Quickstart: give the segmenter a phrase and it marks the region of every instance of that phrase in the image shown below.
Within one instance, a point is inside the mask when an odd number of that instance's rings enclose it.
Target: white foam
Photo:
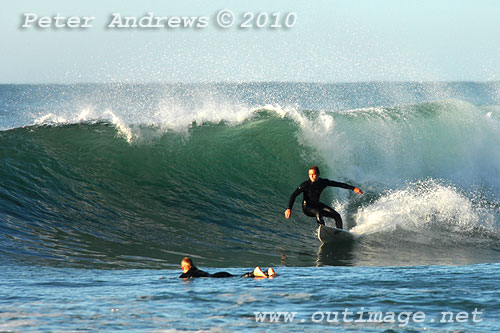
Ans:
[[[110,116],[110,120],[111,122],[115,127],[120,135],[125,138],[125,140],[129,143],[131,143],[135,136],[136,138],[138,134],[134,134],[129,126],[125,124],[123,120],[112,112],[111,110],[106,110],[104,113],[105,116],[108,115]]]
[[[290,117],[300,124],[302,130],[301,137],[305,143],[317,149],[321,157],[331,169],[330,176],[351,181],[360,185],[375,186],[379,191],[400,186],[410,180],[424,179],[428,177],[449,180],[455,184],[467,188],[473,185],[488,185],[496,189],[500,188],[500,126],[495,110],[484,110],[469,103],[458,101],[446,101],[413,106],[393,108],[365,108],[307,116],[300,112],[296,115],[292,113]]]
[[[207,100],[195,107],[174,101],[164,100],[159,104],[158,109],[154,114],[154,118],[153,122],[158,125],[164,130],[171,130],[179,132],[185,132],[195,123],[199,125],[206,123],[218,124],[224,122],[230,125],[235,125],[240,124],[244,121],[251,118],[255,115],[255,109],[242,104],[233,104],[226,102],[216,102],[212,100]]]
[[[60,115],[53,113],[42,115],[35,119],[34,124],[37,125],[63,125],[80,123],[85,122],[107,121],[114,125],[117,130],[119,135],[123,137],[127,142],[131,143],[134,139],[139,137],[138,133],[133,133],[132,129],[124,120],[108,108],[99,114],[95,112],[92,108],[86,107],[79,112],[69,117],[66,115]]]
[[[372,203],[359,209],[355,216],[356,225],[351,231],[358,235],[364,235],[383,232],[391,232],[399,229],[409,231],[421,232],[435,228],[437,230],[445,229],[458,232],[466,232],[481,228],[489,230],[496,230],[495,217],[492,210],[474,204],[472,200],[463,194],[455,187],[441,184],[433,180],[428,180],[409,184],[403,189],[389,191]]]
[[[57,115],[54,113],[49,113],[44,115],[40,116],[34,120],[34,124],[37,125],[59,124],[65,124],[69,123],[68,119],[67,118],[63,116]]]

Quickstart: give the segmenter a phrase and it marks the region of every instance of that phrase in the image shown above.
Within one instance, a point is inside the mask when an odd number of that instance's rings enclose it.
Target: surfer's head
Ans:
[[[188,272],[193,266],[193,262],[192,262],[191,258],[187,257],[184,257],[181,262],[181,268],[184,273]]]
[[[319,168],[318,166],[314,166],[310,168],[308,172],[309,178],[311,182],[315,182],[319,176],[320,174]]]

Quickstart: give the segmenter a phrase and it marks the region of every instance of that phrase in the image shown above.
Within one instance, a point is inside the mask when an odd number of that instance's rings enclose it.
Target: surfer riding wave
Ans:
[[[334,181],[324,178],[319,178],[320,172],[318,166],[314,166],[309,169],[308,174],[309,179],[302,183],[292,194],[288,203],[288,207],[285,211],[285,218],[289,218],[291,215],[291,211],[296,197],[301,193],[303,193],[303,198],[302,209],[307,216],[316,217],[317,224],[324,225],[323,216],[334,218],[336,224],[337,229],[343,229],[343,222],[339,213],[332,208],[320,202],[320,197],[322,192],[327,186],[338,187],[352,190],[356,193],[363,194],[363,192],[360,188],[352,186],[348,184]]]

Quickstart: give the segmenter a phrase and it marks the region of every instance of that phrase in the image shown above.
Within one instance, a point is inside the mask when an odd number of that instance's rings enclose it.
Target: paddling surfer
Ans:
[[[184,273],[178,277],[181,278],[188,278],[207,277],[218,278],[235,277],[238,275],[234,275],[227,272],[219,272],[212,274],[210,274],[197,268],[190,257],[184,257],[181,262],[181,268]],[[260,267],[256,266],[253,272],[249,272],[242,275],[240,277],[265,278],[272,278],[278,276],[278,275],[271,266],[266,272],[262,271]]]
[[[337,228],[342,229],[343,225],[342,219],[339,213],[332,208],[320,202],[320,197],[322,192],[327,186],[338,187],[352,190],[356,193],[363,194],[362,189],[343,183],[334,181],[324,178],[319,178],[320,172],[318,166],[313,166],[308,171],[308,175],[309,179],[302,183],[292,194],[289,201],[288,207],[285,211],[285,218],[289,218],[291,215],[291,211],[296,197],[301,193],[303,193],[303,199],[302,208],[304,213],[308,216],[315,217],[318,224],[324,225],[323,216],[330,217],[335,220]]]

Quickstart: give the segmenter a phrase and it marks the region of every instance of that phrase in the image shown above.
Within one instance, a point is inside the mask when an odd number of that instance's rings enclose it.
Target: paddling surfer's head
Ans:
[[[188,272],[193,266],[193,262],[192,262],[191,258],[187,257],[184,257],[181,262],[181,268],[184,273]]]
[[[317,166],[312,166],[309,170],[308,172],[309,178],[311,182],[315,182],[319,176],[320,174],[319,167]]]

